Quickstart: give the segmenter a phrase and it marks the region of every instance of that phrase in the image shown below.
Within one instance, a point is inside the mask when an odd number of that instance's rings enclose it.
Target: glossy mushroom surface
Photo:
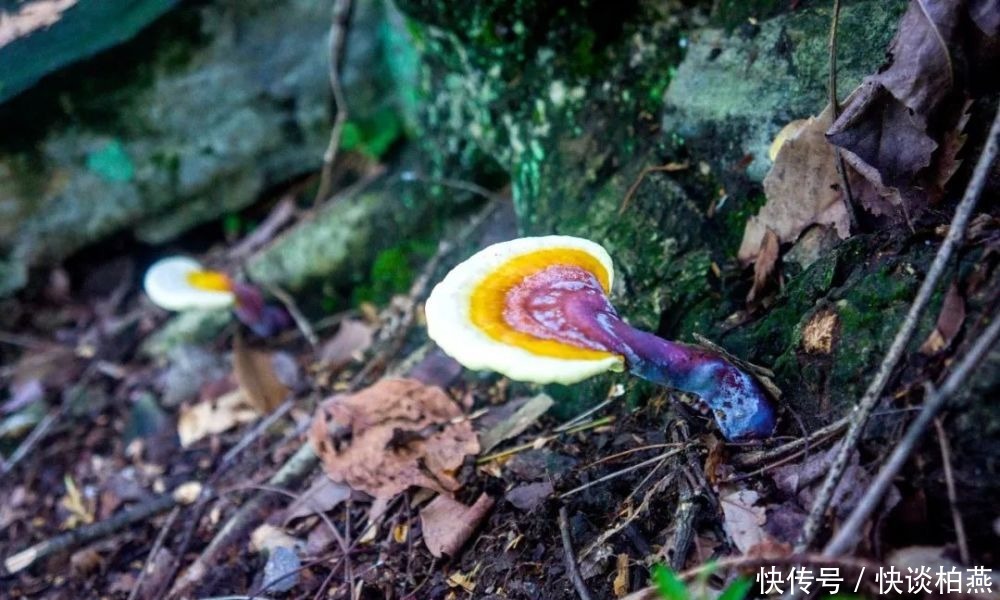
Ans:
[[[700,347],[668,341],[630,326],[618,316],[608,297],[613,280],[613,265],[605,249],[589,240],[564,236],[548,236],[513,240],[488,247],[455,268],[435,289],[426,303],[428,334],[450,355],[468,368],[494,370],[515,379],[540,383],[573,383],[610,369],[626,368],[633,374],[653,382],[698,395],[708,405],[727,439],[759,438],[769,435],[775,427],[775,412],[758,381],[718,354]]]

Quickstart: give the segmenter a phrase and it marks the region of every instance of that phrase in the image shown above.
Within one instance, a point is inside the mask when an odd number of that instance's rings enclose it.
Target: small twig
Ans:
[[[823,556],[839,556],[851,550],[863,525],[880,504],[884,495],[916,447],[922,435],[945,405],[947,401],[966,381],[979,362],[1000,338],[1000,317],[994,315],[993,321],[948,377],[940,389],[934,390],[928,383],[928,394],[921,412],[911,424],[850,515],[824,549]]]
[[[278,299],[289,313],[298,328],[304,337],[312,347],[318,346],[319,340],[312,326],[308,320],[300,310],[292,296],[276,285],[265,283],[263,285],[271,295]]]
[[[16,573],[30,566],[38,560],[67,549],[110,535],[131,524],[145,519],[174,507],[178,503],[173,493],[166,493],[146,501],[127,510],[121,511],[105,520],[77,528],[29,547],[6,558],[3,564],[8,574]]]
[[[648,465],[658,462],[682,452],[682,448],[678,448],[640,462],[623,469],[614,472],[595,480],[572,489],[564,493],[560,494],[559,498],[563,499],[569,496],[599,484],[619,477]]]
[[[332,186],[333,169],[339,149],[344,126],[348,118],[348,109],[345,95],[340,78],[340,64],[346,39],[352,0],[334,0],[329,38],[329,54],[330,58],[329,73],[330,82],[335,104],[336,113],[328,145],[324,153],[320,180],[314,202],[314,208],[326,201],[330,194]]]
[[[841,0],[834,0],[828,46],[829,56],[828,95],[832,114],[831,123],[836,121],[839,115],[839,102],[837,92],[837,38]],[[858,222],[851,190],[843,157],[839,147],[833,145],[836,167],[844,195],[843,202],[849,219],[851,231],[856,231],[858,227]]]
[[[240,506],[236,513],[229,519],[204,550],[175,583],[168,596],[175,597],[181,596],[205,576],[231,542],[259,517],[261,510],[266,506],[266,496],[258,494]],[[318,459],[310,444],[306,443],[267,481],[267,485],[281,488],[288,487],[297,483],[318,464]]]
[[[669,550],[668,561],[671,569],[678,572],[685,565],[694,537],[694,524],[702,508],[702,504],[698,501],[702,494],[696,487],[704,488],[706,492],[705,496],[715,495],[704,480],[703,469],[695,460],[696,456],[690,445],[690,433],[685,421],[678,421],[671,431],[671,436],[675,443],[683,444],[686,452],[686,464],[681,466],[686,476],[680,480],[678,504],[675,514],[673,533],[664,548]]]
[[[792,454],[802,452],[806,447],[819,445],[847,428],[850,422],[849,418],[845,417],[815,431],[805,438],[799,438],[777,447],[766,450],[754,451],[733,455],[728,462],[734,467],[744,469],[764,465]]]
[[[653,498],[659,496],[673,480],[677,473],[673,472],[669,472],[658,480],[644,495],[642,502],[634,510],[628,511],[625,517],[610,528],[604,531],[588,545],[581,554],[585,559],[602,546],[610,539],[628,526],[637,518],[648,511],[649,506]],[[648,477],[629,495],[629,500],[623,503],[627,505],[634,493],[644,485]],[[651,471],[650,475],[665,464],[668,460],[664,459]]]
[[[559,432],[565,431],[575,426],[611,403],[611,399],[606,399],[598,404],[557,427],[552,431]]]
[[[945,429],[940,418],[935,418],[934,424],[941,452],[943,467],[951,513],[955,529],[961,563],[968,565],[972,563],[962,516],[958,508],[957,490],[953,471],[950,446]]]
[[[415,320],[417,304],[426,294],[432,278],[441,262],[463,241],[470,237],[503,205],[502,200],[489,203],[471,218],[469,222],[451,239],[441,239],[435,253],[425,264],[420,274],[413,282],[406,296],[383,310],[380,320],[383,323],[392,323],[393,327],[388,333],[388,339],[384,342],[378,356],[370,359],[352,380],[352,386],[358,386],[371,379],[384,368],[387,358],[395,355],[402,346]]]
[[[7,460],[3,461],[0,465],[0,478],[12,471],[21,460],[27,456],[44,437],[55,422],[59,420],[65,409],[65,404],[47,413],[20,445],[15,450]]]
[[[412,171],[407,171],[399,174],[399,180],[403,182],[417,182],[441,186],[471,193],[495,202],[504,202],[509,199],[501,194],[492,191],[484,187],[474,183],[457,179],[425,176]]]
[[[568,575],[578,595],[581,600],[592,600],[588,589],[580,574],[576,561],[569,529],[567,509],[564,505],[559,510],[559,525],[560,529],[564,555],[564,561]]]
[[[133,585],[127,600],[135,600],[138,596],[149,570],[155,563],[156,557],[164,544],[167,536],[171,530],[174,523],[181,511],[181,506],[174,506],[160,530],[137,578]]]
[[[609,416],[586,423],[578,425],[559,434],[548,435],[537,438],[533,441],[494,453],[477,459],[475,464],[480,465],[524,451],[529,450],[548,443],[558,438],[563,434],[572,434],[603,426],[614,422],[614,417]]]
[[[221,459],[219,469],[227,468],[243,450],[257,439],[276,422],[289,412],[296,402],[293,398],[289,398],[280,405],[259,423],[243,436],[240,441],[226,452]]]
[[[619,216],[623,214],[627,208],[632,198],[645,177],[654,172],[676,172],[689,168],[688,163],[675,163],[671,162],[663,165],[647,167],[642,170],[637,178],[628,189],[623,199],[618,212]]]
[[[1000,110],[998,110],[964,195],[957,207],[947,235],[940,247],[903,322],[871,383],[850,417],[850,426],[814,502],[796,547],[798,553],[812,546],[835,491],[844,473],[851,455],[857,446],[872,411],[881,398],[892,374],[914,333],[920,318],[955,249],[963,239],[968,222],[985,185],[992,164],[1000,151]]]
[[[636,453],[652,449],[669,448],[676,448],[684,445],[679,443],[659,443],[640,446],[626,450],[607,456],[603,457],[585,465],[582,469],[588,469],[594,466]]]
[[[279,201],[264,220],[250,233],[228,250],[228,259],[232,261],[241,261],[266,244],[274,237],[276,233],[295,217],[295,203],[294,194],[288,194]]]

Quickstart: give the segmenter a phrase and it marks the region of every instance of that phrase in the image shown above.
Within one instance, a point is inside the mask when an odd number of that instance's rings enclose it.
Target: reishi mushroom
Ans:
[[[627,370],[643,379],[698,395],[712,411],[725,438],[732,440],[766,437],[775,429],[775,410],[760,383],[719,354],[705,348],[669,341],[636,329],[621,319],[608,299],[615,276],[611,259],[604,247],[585,239],[567,236],[525,237],[488,246],[454,268],[432,291],[425,305],[428,334],[444,351],[469,369],[496,371],[518,381],[571,384],[603,372]]]
[[[188,257],[172,256],[157,261],[146,272],[143,283],[145,292],[152,302],[162,308],[174,311],[223,309],[231,307],[236,317],[258,335],[268,337],[288,326],[290,319],[283,309],[266,304],[259,289],[251,285],[233,280],[223,272],[204,269],[200,263]]]

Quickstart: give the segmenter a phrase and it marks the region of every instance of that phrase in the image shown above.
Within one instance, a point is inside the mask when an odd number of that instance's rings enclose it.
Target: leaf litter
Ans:
[[[454,475],[467,456],[477,454],[479,443],[469,421],[463,419],[463,412],[441,389],[410,379],[386,379],[356,393],[336,395],[323,402],[317,409],[310,432],[310,440],[329,478],[384,501],[414,485],[443,493],[455,492],[460,486]]]

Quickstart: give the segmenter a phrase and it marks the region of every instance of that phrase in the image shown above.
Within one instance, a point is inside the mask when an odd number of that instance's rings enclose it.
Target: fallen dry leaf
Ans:
[[[323,474],[319,474],[307,490],[299,495],[288,508],[284,520],[285,524],[295,519],[332,510],[351,497],[352,491],[350,487],[345,484],[336,482]]]
[[[839,322],[839,316],[834,310],[819,310],[812,317],[803,329],[802,336],[803,349],[808,353],[829,355],[832,351],[836,332]]]
[[[801,232],[813,224],[833,225],[841,239],[849,236],[849,218],[844,205],[842,192],[836,166],[834,149],[823,134],[832,122],[829,106],[817,117],[812,117],[794,132],[780,145],[775,162],[764,181],[764,188],[767,201],[756,216],[749,218],[737,257],[746,265],[756,260],[768,229],[773,230],[781,243],[795,241]]]
[[[255,552],[270,552],[279,547],[283,547],[293,549],[301,547],[303,542],[287,533],[282,529],[270,524],[265,523],[256,528],[251,534],[250,545],[250,549]]]
[[[260,414],[266,414],[272,411],[280,405],[288,394],[288,389],[281,381],[275,372],[271,354],[252,349],[246,346],[240,335],[235,335],[233,353],[234,374],[240,388],[246,397]]]
[[[64,478],[64,484],[66,488],[66,493],[60,501],[60,506],[70,513],[61,526],[64,529],[73,529],[82,524],[89,524],[95,521],[94,501],[85,498],[72,478],[68,474]]]
[[[799,132],[809,123],[809,119],[797,119],[788,123],[778,132],[769,148],[768,155],[770,160],[774,163],[781,148],[787,140],[798,135]]]
[[[739,489],[720,496],[720,502],[724,517],[723,525],[726,531],[732,538],[738,549],[745,554],[752,548],[766,542],[769,537],[763,529],[766,519],[766,512],[764,507],[755,505],[759,498],[757,492],[747,489]]]
[[[441,389],[410,379],[385,379],[355,394],[333,396],[318,407],[310,432],[310,440],[329,477],[373,496],[381,504],[410,486],[418,486],[441,492],[455,491],[459,486],[453,475],[466,457],[479,451],[479,445],[470,423],[462,418],[461,410]]]
[[[495,501],[487,494],[481,494],[472,506],[467,506],[442,493],[420,511],[422,533],[425,544],[432,555],[439,558],[444,555],[454,557],[469,538],[492,507]]]
[[[754,265],[754,272],[753,283],[746,299],[748,307],[752,310],[760,307],[765,293],[772,288],[772,284],[777,278],[777,267],[780,250],[780,245],[777,234],[767,226],[758,251]]]
[[[526,401],[511,414],[485,431],[480,436],[481,451],[485,454],[502,442],[518,435],[536,422],[543,414],[549,410],[554,403],[551,397],[543,393],[535,396]]]
[[[319,353],[319,361],[324,368],[332,370],[339,369],[356,359],[370,347],[373,340],[373,328],[362,320],[348,319],[342,322],[336,334],[328,341],[324,343]]]
[[[221,433],[230,429],[240,424],[254,421],[260,416],[255,407],[251,404],[242,390],[234,390],[218,398],[200,402],[192,406],[183,406],[180,410],[177,427],[181,446],[185,447],[209,435]]]
[[[525,511],[531,511],[538,507],[542,502],[553,494],[554,490],[552,483],[548,481],[544,481],[517,486],[506,493],[505,499],[518,509]]]
[[[995,38],[1000,23],[996,0],[934,2],[911,0],[887,53],[889,60],[859,86],[844,103],[844,110],[828,131],[829,141],[845,150],[844,157],[864,179],[856,183],[852,178],[852,189],[862,205],[873,214],[910,219],[928,204],[941,196],[944,186],[958,168],[957,155],[963,145],[967,103],[966,97],[981,93],[973,82],[993,77],[1000,47]],[[879,197],[900,208],[892,212]],[[968,16],[980,29],[966,25]]]
[[[808,507],[813,504],[819,483],[829,470],[837,450],[836,445],[825,451],[812,454],[804,461],[778,466],[771,470],[770,474],[778,489],[797,499],[800,505]],[[859,457],[855,453],[850,460],[842,478],[834,492],[831,506],[835,507],[835,515],[838,519],[845,518],[857,504],[871,480],[871,474],[860,465]],[[887,498],[885,505],[891,503],[894,495],[898,500],[898,492],[893,491]]]
[[[624,597],[629,591],[629,572],[628,568],[629,564],[629,555],[626,553],[621,553],[617,555],[616,564],[616,575],[613,581],[613,592],[616,598]]]
[[[920,353],[927,355],[933,355],[947,348],[959,332],[965,319],[966,313],[964,300],[958,290],[956,283],[952,282],[945,295],[935,328],[920,347]]]

